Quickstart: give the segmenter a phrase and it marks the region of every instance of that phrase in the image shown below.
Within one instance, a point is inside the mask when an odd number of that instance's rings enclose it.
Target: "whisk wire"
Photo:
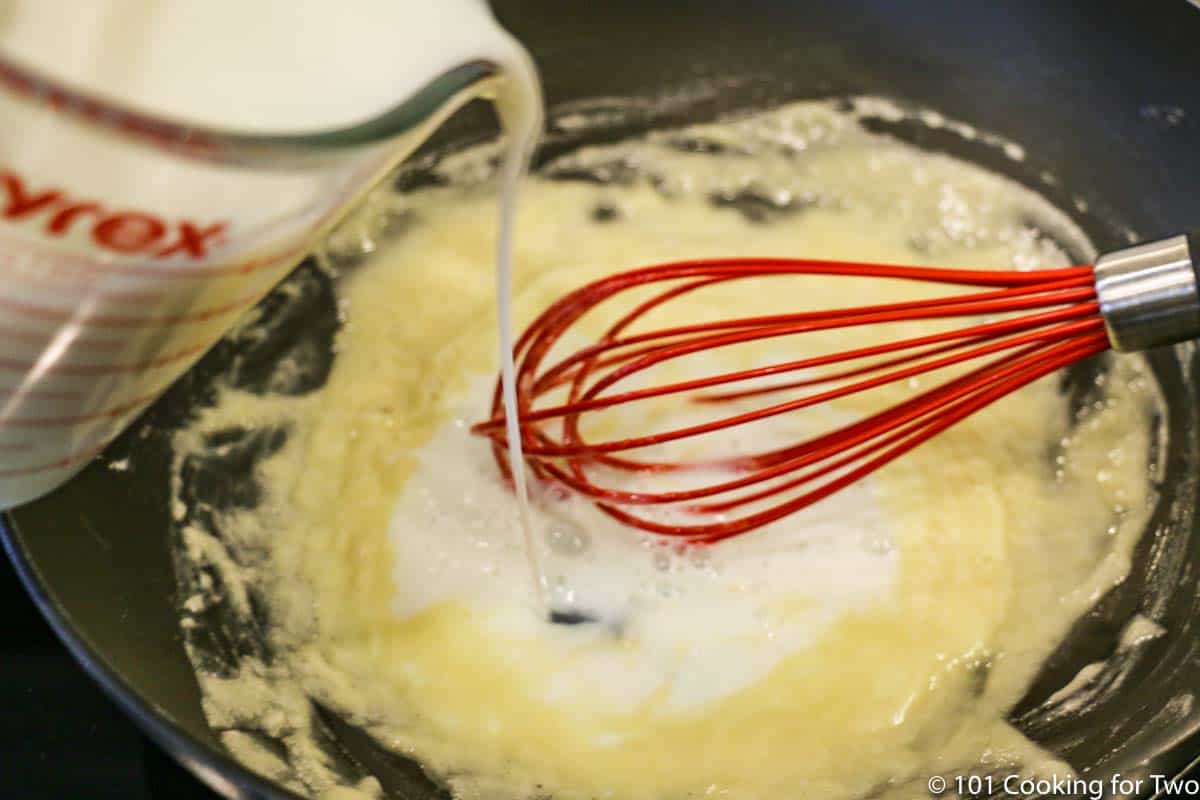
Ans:
[[[1096,297],[1091,266],[1033,272],[968,270],[794,259],[717,259],[650,266],[607,277],[570,292],[539,315],[520,337],[515,348],[521,437],[529,468],[538,481],[558,483],[594,501],[600,510],[628,526],[690,542],[714,542],[767,525],[846,487],[1011,392],[1066,365],[1106,350],[1109,345]],[[732,281],[797,275],[845,275],[982,288],[965,294],[829,310],[795,312],[692,323],[630,333],[630,329],[654,310],[687,294]],[[986,362],[937,386],[845,426],[796,443],[758,453],[680,461],[632,457],[626,453],[736,428],[986,358]],[[968,317],[986,318],[962,328],[619,392],[617,386],[658,367],[717,349],[851,327]],[[580,430],[585,414],[680,394],[699,406],[743,405],[750,398],[798,390],[816,391],[711,420],[632,437],[588,440]],[[666,286],[633,304],[590,345],[551,361],[551,352],[587,313],[632,288]],[[693,474],[710,482],[692,488],[644,489],[614,480],[616,473],[668,473]],[[490,418],[473,427],[475,433],[490,438],[500,472],[508,478],[503,408],[497,383]],[[838,365],[844,367],[765,386],[708,391]],[[667,506],[667,513],[653,512],[651,506]]]

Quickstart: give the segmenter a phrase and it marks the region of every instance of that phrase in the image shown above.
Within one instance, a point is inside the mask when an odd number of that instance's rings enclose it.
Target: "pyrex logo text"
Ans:
[[[154,258],[166,258],[180,254],[198,260],[207,257],[208,249],[227,228],[226,221],[203,226],[185,218],[171,223],[154,214],[138,211],[111,211],[97,201],[72,199],[63,189],[30,189],[20,176],[9,170],[0,170],[0,202],[4,203],[0,218],[11,221],[39,220],[45,235],[63,237],[81,225],[90,225],[90,239],[100,247],[126,255],[140,254]]]

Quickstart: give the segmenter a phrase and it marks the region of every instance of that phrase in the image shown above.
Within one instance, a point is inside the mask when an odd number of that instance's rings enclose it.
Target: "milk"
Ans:
[[[52,489],[78,471],[302,258],[368,187],[424,140],[439,120],[468,98],[462,95],[401,137],[349,150],[319,165],[286,169],[218,165],[183,158],[118,135],[104,134],[42,104],[0,93],[0,341],[0,508],[18,504]],[[510,198],[540,123],[540,96],[533,66],[524,52],[495,22],[483,0],[354,0],[337,4],[316,0],[96,0],[0,0],[0,58],[105,101],[203,129],[288,136],[352,128],[401,105],[434,78],[466,62],[490,62],[501,75],[488,87],[513,144],[505,174]],[[501,234],[499,287],[507,287],[506,234]]]
[[[496,26],[483,0],[355,0],[333,3],[328,0],[202,0],[4,0],[0,2],[0,46],[5,54],[55,79],[116,101],[207,126],[254,132],[311,132],[351,126],[376,116],[408,99],[432,78],[447,69],[477,59],[506,64],[518,58],[509,37]]]

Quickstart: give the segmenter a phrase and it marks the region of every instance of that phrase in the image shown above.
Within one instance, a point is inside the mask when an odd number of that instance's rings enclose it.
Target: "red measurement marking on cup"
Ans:
[[[35,260],[46,283],[59,281],[76,285],[99,277],[138,278],[174,282],[178,280],[206,280],[212,278],[242,276],[255,273],[265,268],[279,266],[293,260],[298,260],[310,251],[310,242],[290,246],[271,253],[244,260],[223,264],[202,265],[170,264],[160,266],[103,261],[76,254],[65,254],[54,249],[12,237],[5,237],[4,253],[0,253],[0,266],[21,259],[25,261]]]
[[[105,276],[81,275],[36,275],[22,274],[18,271],[6,272],[0,256],[0,271],[8,297],[15,300],[21,293],[47,295],[52,293],[53,299],[100,302],[107,304],[133,304],[141,306],[162,306],[182,299],[186,292],[195,292],[197,287],[173,291],[169,288],[106,288],[96,285],[96,278]],[[256,286],[256,290],[265,294],[274,284]]]
[[[24,476],[52,470],[65,468],[82,461],[90,459],[102,453],[108,442],[100,446],[47,463],[29,467],[0,470],[0,478],[8,478]]]
[[[109,290],[99,289],[93,295],[106,302],[126,303],[144,305],[159,305],[169,301],[170,295],[163,291],[137,290]]]
[[[106,277],[101,275],[32,274],[26,271],[25,263],[13,267],[12,262],[16,260],[10,252],[0,255],[0,272],[3,276],[5,287],[11,290],[53,291],[56,295],[82,299],[97,299],[109,302],[146,304],[161,304],[170,299],[170,293],[162,288],[145,289],[121,288],[107,288],[97,285],[97,280]],[[4,249],[11,251],[12,247],[5,241]]]
[[[142,361],[126,363],[102,363],[86,364],[54,363],[42,368],[40,374],[82,377],[94,377],[119,374],[135,374],[152,371],[198,355],[213,344],[207,340],[159,357]],[[38,367],[38,361],[12,359],[0,357],[0,370],[22,373],[28,372]]]
[[[36,331],[0,324],[0,341],[7,342],[17,341],[37,346],[45,347],[51,343],[57,331]],[[113,351],[118,350],[126,346],[127,342],[119,340],[97,339],[86,337],[71,339],[71,349],[79,348],[100,351]]]
[[[0,82],[13,93],[36,105],[46,105],[59,112],[79,117],[91,124],[116,130],[161,149],[187,151],[204,158],[217,159],[220,153],[218,142],[209,134],[191,127],[160,120],[134,111],[118,107],[80,92],[66,89],[45,80],[33,72],[0,60]]]
[[[0,255],[0,272],[4,277],[6,288],[13,290],[23,290],[37,292],[53,292],[58,296],[89,300],[95,299],[107,302],[146,305],[163,305],[179,295],[166,288],[108,288],[96,284],[113,276],[78,270],[72,272],[58,271],[48,274],[23,274],[21,266],[5,270],[4,256]],[[160,287],[167,283],[163,277],[155,277],[154,281]]]
[[[62,326],[40,330],[33,330],[0,324],[0,342],[19,342],[39,348],[43,351],[53,346],[59,336],[65,334]],[[91,353],[112,353],[121,351],[129,346],[129,339],[117,339],[99,338],[75,331],[70,334],[69,350]],[[205,347],[201,342],[194,347]],[[27,362],[31,368],[34,362]],[[188,345],[189,353],[192,346]]]
[[[128,290],[97,289],[86,293],[107,301],[123,302],[143,304],[160,304],[169,300],[170,296],[168,292],[161,290]]]
[[[283,262],[293,258],[298,259],[308,253],[310,245],[307,243],[287,248],[276,253],[230,264],[201,266],[187,265],[165,266],[105,264],[102,269],[107,274],[134,277],[149,277],[171,279],[205,279],[224,276],[247,275],[268,267],[276,266]]]
[[[71,426],[99,420],[116,418],[143,408],[159,396],[164,388],[160,388],[155,391],[138,397],[119,405],[88,413],[55,417],[11,417],[0,422],[0,430],[19,428],[51,428]]]
[[[25,398],[44,400],[79,400],[85,395],[79,390],[56,390],[31,387],[7,387],[0,389],[0,399]]]
[[[44,351],[53,346],[56,340],[65,331],[62,327],[40,330],[33,330],[0,324],[0,342],[10,343],[15,342],[26,344]],[[72,352],[99,353],[112,353],[121,351],[129,346],[129,339],[118,339],[98,338],[82,333],[72,332],[68,347]],[[199,343],[194,346],[190,345],[185,348],[188,352],[194,352],[195,347],[203,348],[205,344]],[[31,369],[35,362],[27,362]]]
[[[167,327],[209,321],[242,311],[254,305],[262,296],[265,290],[259,290],[249,295],[244,295],[228,303],[182,314],[156,316],[152,315],[122,315],[104,314],[92,316],[81,316],[77,310],[51,307],[9,298],[0,297],[0,309],[31,319],[60,324],[72,322],[90,327],[121,328]]]

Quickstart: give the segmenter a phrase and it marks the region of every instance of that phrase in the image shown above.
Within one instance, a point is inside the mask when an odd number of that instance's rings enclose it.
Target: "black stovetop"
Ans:
[[[138,730],[71,658],[25,593],[5,556],[0,552],[0,796],[6,800],[215,800],[219,796],[205,788]]]

